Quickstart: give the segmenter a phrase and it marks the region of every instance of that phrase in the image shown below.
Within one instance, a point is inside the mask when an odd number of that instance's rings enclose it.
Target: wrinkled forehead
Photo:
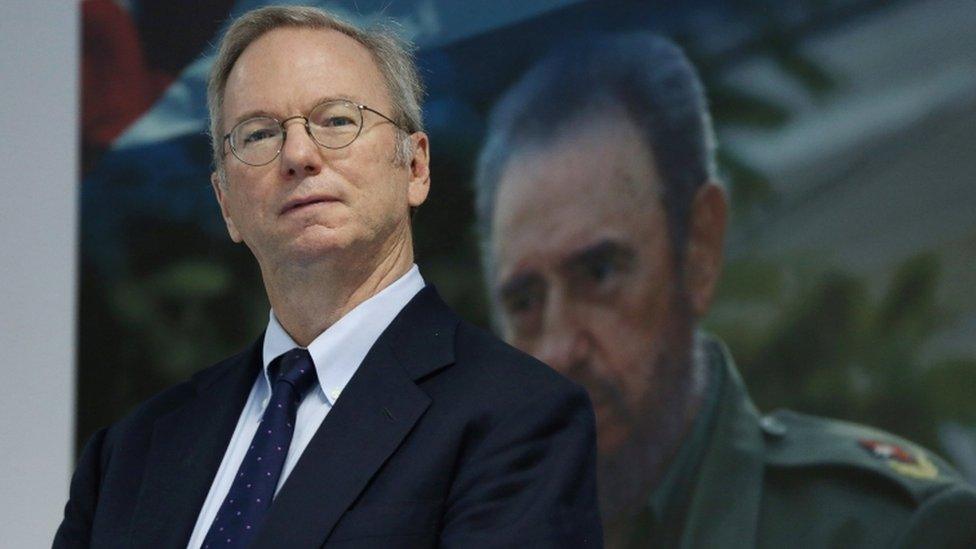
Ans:
[[[252,43],[243,51],[230,72],[224,92],[223,117],[227,123],[240,113],[255,110],[277,112],[283,116],[305,111],[324,97],[346,97],[380,109],[389,109],[389,94],[381,72],[371,52],[363,45],[351,37],[332,29],[281,28],[267,32]]]
[[[663,212],[659,195],[659,179],[651,152],[636,126],[622,113],[608,113],[595,119],[583,117],[579,123],[565,123],[566,129],[549,140],[526,145],[511,155],[499,178],[492,221],[491,249],[496,272],[499,276],[525,262],[561,261],[563,255],[591,240],[604,238],[635,239],[658,223]]]
[[[521,133],[517,127],[511,133],[509,141],[511,149],[503,161],[495,191],[495,220],[508,209],[498,205],[503,201],[498,197],[508,191],[538,196],[545,207],[562,195],[570,196],[573,204],[590,195],[601,196],[611,192],[622,192],[634,200],[659,194],[657,167],[652,148],[641,130],[621,105],[602,100],[590,103],[580,111],[567,113],[566,117],[540,132],[535,124],[526,123],[533,128]]]

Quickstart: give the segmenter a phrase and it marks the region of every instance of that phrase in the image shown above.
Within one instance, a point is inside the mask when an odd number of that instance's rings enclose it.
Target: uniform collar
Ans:
[[[764,442],[760,427],[760,416],[748,395],[746,388],[725,345],[711,337],[706,343],[706,353],[724,372],[724,379],[717,398],[714,428],[699,467],[684,526],[681,547],[721,546],[727,548],[754,547],[762,490],[764,459]]]
[[[320,387],[329,403],[333,404],[354,374],[370,349],[382,333],[404,307],[426,284],[414,264],[409,271],[377,294],[362,302],[314,339],[307,347],[314,363]],[[299,346],[282,327],[272,309],[263,345],[263,372],[261,388],[265,395],[270,395],[271,387],[268,377],[268,367],[275,358],[291,349]]]
[[[697,472],[702,462],[712,434],[719,405],[719,399],[727,376],[724,365],[721,360],[717,360],[712,351],[713,341],[703,338],[701,348],[703,352],[695,354],[696,359],[704,361],[706,386],[700,410],[678,451],[652,493],[648,503],[653,534],[658,541],[666,542],[668,546],[673,546],[676,540],[680,538],[680,529],[686,520]]]

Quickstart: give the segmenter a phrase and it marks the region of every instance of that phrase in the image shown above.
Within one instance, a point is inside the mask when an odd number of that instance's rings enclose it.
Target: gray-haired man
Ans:
[[[211,181],[231,238],[248,246],[259,264],[272,310],[267,330],[251,347],[149,400],[120,422],[96,434],[84,449],[55,547],[527,547],[600,546],[601,532],[595,496],[593,415],[585,392],[545,366],[459,319],[424,282],[413,260],[410,212],[425,201],[429,188],[429,145],[420,114],[421,87],[409,52],[391,34],[360,30],[314,8],[272,7],[249,12],[231,25],[219,48],[209,87],[215,170]]]

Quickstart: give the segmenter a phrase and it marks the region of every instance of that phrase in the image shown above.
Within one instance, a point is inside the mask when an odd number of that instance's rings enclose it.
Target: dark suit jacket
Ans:
[[[601,547],[602,535],[596,503],[594,425],[592,410],[585,392],[542,364],[459,319],[429,286],[416,295],[376,342],[311,441],[281,489],[256,540],[254,547],[511,547]],[[54,547],[185,547],[252,385],[261,367],[261,338],[249,348],[149,400],[122,421],[94,435],[85,448],[72,481],[65,516],[54,541]]]

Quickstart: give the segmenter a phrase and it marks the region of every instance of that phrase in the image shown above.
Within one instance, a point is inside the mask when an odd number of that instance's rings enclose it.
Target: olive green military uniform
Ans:
[[[939,458],[909,442],[887,433],[855,424],[809,416],[785,410],[762,417],[754,407],[725,347],[714,339],[705,342],[711,377],[701,413],[636,526],[632,539],[634,547],[807,548],[889,547],[976,548],[976,491]]]

